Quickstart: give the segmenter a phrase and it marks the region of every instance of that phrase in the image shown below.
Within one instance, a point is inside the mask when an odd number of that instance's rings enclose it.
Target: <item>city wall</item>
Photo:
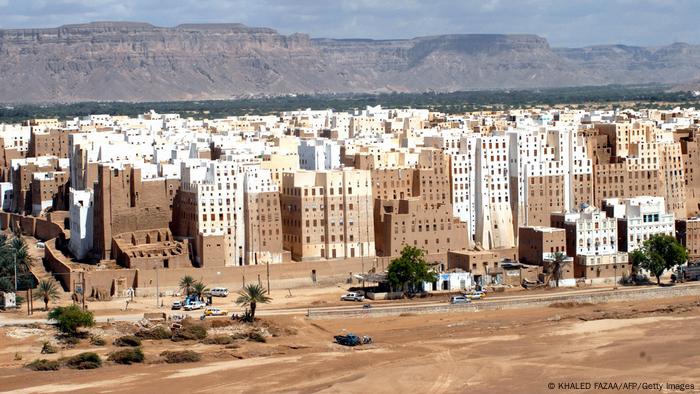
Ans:
[[[5,230],[13,230],[18,228],[23,235],[34,237],[42,241],[46,241],[50,239],[60,237],[64,232],[62,225],[69,212],[61,211],[51,213],[45,218],[34,217],[4,212],[0,212],[0,229]]]
[[[309,310],[307,316],[311,319],[320,319],[335,318],[395,316],[406,313],[422,314],[463,312],[475,312],[485,310],[520,309],[546,307],[554,303],[565,302],[599,303],[654,299],[679,297],[684,296],[700,296],[700,283],[666,287],[625,288],[618,290],[606,290],[593,293],[571,294],[559,296],[551,296],[504,300],[500,301],[496,299],[473,302],[469,304],[419,305],[407,307],[403,306],[348,309],[322,310]]]
[[[292,262],[269,265],[269,275],[272,290],[279,289],[286,289],[333,284],[340,282],[344,282],[354,274],[376,267],[379,272],[388,266],[390,259],[386,258],[372,258],[368,257],[363,260],[359,258],[329,261],[320,261]],[[268,265],[254,265],[252,266],[208,268],[177,268],[153,270],[138,270],[136,289],[136,295],[141,296],[154,295],[157,285],[160,292],[172,290],[177,290],[179,280],[186,275],[190,275],[196,280],[201,280],[210,287],[217,286],[224,286],[230,289],[237,289],[242,287],[244,283],[260,282],[263,286],[267,286]]]

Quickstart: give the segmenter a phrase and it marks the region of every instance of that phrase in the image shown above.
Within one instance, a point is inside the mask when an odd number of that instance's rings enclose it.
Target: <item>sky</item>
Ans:
[[[94,21],[130,21],[147,22],[159,26],[173,26],[184,23],[226,22],[273,28],[283,34],[306,33],[313,37],[393,39],[430,35],[468,33],[527,33],[540,35],[548,39],[550,45],[558,47],[576,47],[601,44],[619,44],[649,46],[665,45],[675,42],[700,43],[700,1],[695,0],[394,0],[121,0],[0,0],[0,28],[56,27],[64,24],[83,23]]]

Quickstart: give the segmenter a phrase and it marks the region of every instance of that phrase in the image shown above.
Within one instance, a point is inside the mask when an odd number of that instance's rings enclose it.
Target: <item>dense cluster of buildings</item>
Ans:
[[[462,269],[483,282],[502,282],[505,266],[524,264],[543,267],[545,274],[557,251],[565,254],[568,265],[562,281],[597,280],[629,273],[628,255],[653,234],[676,235],[695,259],[700,253],[700,160],[700,111],[693,109],[591,111],[564,109],[534,109],[448,115],[420,109],[389,109],[371,107],[351,113],[307,110],[270,115],[197,120],[174,114],[147,113],[137,117],[94,115],[70,120],[36,119],[20,124],[0,124],[0,202],[4,211],[40,217],[54,211],[67,211],[65,248],[79,261],[110,261],[127,268],[222,267],[398,256],[405,245],[420,247],[439,270]]]

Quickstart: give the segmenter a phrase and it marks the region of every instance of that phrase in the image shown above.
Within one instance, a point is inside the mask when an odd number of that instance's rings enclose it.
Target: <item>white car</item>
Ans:
[[[472,302],[470,300],[470,299],[464,296],[452,296],[450,300],[450,303],[453,304],[464,304]]]
[[[205,303],[196,301],[198,302],[193,302],[189,304],[184,305],[183,309],[187,311],[195,310],[204,308],[206,305]]]
[[[229,291],[227,288],[221,287],[215,287],[210,290],[210,292],[211,296],[218,297],[226,297],[229,295]]]
[[[364,301],[365,297],[362,295],[356,292],[350,292],[340,297],[341,302],[342,301],[355,301],[360,302]]]

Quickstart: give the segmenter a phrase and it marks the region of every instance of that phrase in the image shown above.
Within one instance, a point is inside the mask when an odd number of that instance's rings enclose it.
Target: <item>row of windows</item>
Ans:
[[[316,196],[318,191],[318,195],[325,195],[325,190],[323,187],[317,188],[311,187],[313,188],[304,188],[303,196]],[[283,188],[284,193],[289,195],[301,196],[301,188]],[[337,191],[337,195],[343,195],[343,188],[338,186]],[[346,194],[353,194],[353,190],[351,186],[346,189]],[[334,195],[334,188],[328,188],[329,195]],[[366,182],[365,186],[367,187],[369,186]],[[359,187],[359,182],[356,186]],[[308,192],[311,191],[311,193]]]

